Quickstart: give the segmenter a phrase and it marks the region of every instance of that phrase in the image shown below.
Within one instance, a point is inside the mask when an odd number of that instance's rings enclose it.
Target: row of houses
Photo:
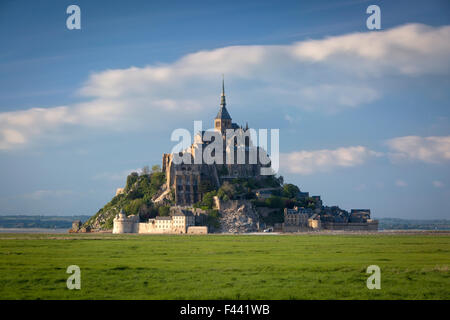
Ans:
[[[374,231],[378,230],[378,221],[370,218],[370,209],[352,209],[349,214],[343,210],[333,212],[333,210],[328,207],[320,211],[321,213],[314,212],[312,209],[300,207],[294,207],[293,209],[285,208],[284,211],[284,223],[279,226],[283,232],[296,232],[316,230],[340,230],[357,231],[361,230],[368,231]]]
[[[113,219],[113,233],[117,234],[126,233],[157,234],[205,234],[209,231],[206,225],[197,225],[204,222],[205,217],[201,209],[192,209],[190,210],[179,207],[172,207],[169,216],[157,216],[145,222],[139,222],[139,215],[132,215],[128,216],[122,211]]]

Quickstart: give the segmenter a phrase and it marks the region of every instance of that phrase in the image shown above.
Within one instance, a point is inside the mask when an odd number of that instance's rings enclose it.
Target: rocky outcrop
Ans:
[[[69,231],[69,233],[84,233],[91,232],[91,230],[90,226],[85,226],[87,227],[82,226],[82,222],[80,220],[76,220],[72,222],[72,227]]]
[[[69,229],[69,233],[75,233],[79,232],[80,228],[81,230],[82,224],[81,220],[76,220],[72,222],[72,227],[73,228]]]
[[[153,203],[164,204],[170,204],[173,197],[170,187],[169,189],[166,184],[164,184],[157,193],[152,199]]]
[[[85,224],[85,226],[89,226],[91,229],[96,230],[108,229],[112,229],[112,221],[115,216],[120,212],[120,209],[116,207],[108,207],[103,210],[102,209],[94,216],[89,219]]]
[[[259,217],[257,213],[254,209],[250,201],[246,200],[239,200],[221,201],[216,198],[216,206],[218,207],[220,215],[220,232],[227,233],[241,233],[254,232],[258,231],[259,221]]]

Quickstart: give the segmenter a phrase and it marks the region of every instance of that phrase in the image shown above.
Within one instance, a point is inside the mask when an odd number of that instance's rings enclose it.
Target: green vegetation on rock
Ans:
[[[165,182],[165,175],[161,170],[159,166],[153,166],[151,171],[147,168],[143,169],[141,174],[134,172],[127,176],[126,185],[122,193],[117,195],[85,223],[85,227],[89,225],[92,229],[108,230],[113,228],[113,218],[122,210],[128,215],[139,215],[141,219],[145,220],[149,218],[154,217],[159,214],[168,214],[168,209],[163,209],[153,204],[152,200],[160,191],[162,186]]]

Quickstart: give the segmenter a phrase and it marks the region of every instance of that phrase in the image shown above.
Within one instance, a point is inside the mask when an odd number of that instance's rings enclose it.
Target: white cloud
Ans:
[[[280,155],[281,170],[285,170],[290,173],[302,174],[305,175],[317,172],[325,172],[340,167],[351,167],[360,165],[365,163],[368,159],[382,155],[363,146],[353,146],[351,147],[339,148],[334,150],[322,149],[324,150],[304,151],[298,151]]]
[[[450,160],[450,136],[432,136],[428,137],[412,136],[406,136],[404,137],[400,137],[388,140],[387,145],[393,151],[390,154],[392,161],[397,162],[408,160],[422,161],[428,163],[441,163]]]
[[[338,111],[343,107],[355,107],[372,102],[379,98],[380,94],[374,89],[368,87],[355,85],[324,84],[316,86],[308,86],[300,89],[300,94],[306,106],[311,105],[316,107],[312,107],[311,109],[317,108],[317,105],[322,106],[322,108],[332,112]],[[329,106],[330,101],[335,101],[330,105]]]
[[[437,188],[441,188],[444,187],[444,183],[438,180],[436,180],[432,182],[433,186]]]
[[[410,24],[379,32],[354,33],[317,40],[308,40],[287,45],[243,46],[234,46],[189,54],[170,64],[156,64],[141,68],[135,67],[124,69],[108,70],[91,75],[78,93],[88,101],[72,105],[47,108],[38,108],[0,113],[0,150],[8,150],[18,146],[23,146],[42,137],[59,136],[69,127],[98,128],[105,130],[129,129],[141,125],[157,129],[164,125],[164,118],[175,116],[182,119],[184,115],[195,116],[208,109],[218,101],[220,74],[225,73],[228,81],[233,83],[235,88],[231,96],[250,109],[264,104],[275,109],[281,106],[328,112],[335,112],[348,108],[354,108],[380,99],[383,93],[379,84],[379,77],[406,75],[420,76],[429,74],[444,75],[450,74],[450,26],[433,27],[417,24]]]
[[[293,53],[298,58],[315,62],[325,62],[333,64],[339,68],[348,68],[359,73],[371,73],[380,74],[387,71],[415,75],[431,73],[448,74],[450,67],[448,56],[450,49],[450,26],[435,28],[419,24],[410,24],[390,29],[384,32],[372,32],[356,33],[320,40],[314,40],[298,43]]]

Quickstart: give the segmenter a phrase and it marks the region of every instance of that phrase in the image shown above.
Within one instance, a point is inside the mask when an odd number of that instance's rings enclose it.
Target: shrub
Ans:
[[[123,207],[123,208],[127,215],[136,215],[138,214],[141,207],[144,203],[144,199],[140,198],[141,199],[135,199],[131,201]]]
[[[276,223],[280,223],[284,222],[284,213],[282,209],[275,211],[270,213],[268,216],[264,217],[260,215],[260,220],[265,223],[269,225],[272,225]]]
[[[225,181],[219,189],[217,193],[217,196],[222,200],[226,201],[234,198],[234,197],[237,193],[237,187],[227,181]]]
[[[158,207],[158,215],[161,216],[169,216],[170,211],[170,207],[168,206],[162,206]]]
[[[262,187],[270,187],[274,188],[279,187],[281,186],[283,181],[283,177],[281,176],[278,178],[277,179],[275,175],[272,175],[264,177],[261,182],[262,183]]]
[[[271,196],[271,197],[265,200],[266,206],[270,207],[271,208],[284,208],[284,202],[281,197],[275,196]]]
[[[203,198],[201,204],[202,206],[206,206],[208,209],[212,209],[214,206],[214,195],[215,197],[217,193],[216,191],[212,191],[207,193],[206,193]]]
[[[291,199],[296,198],[297,198],[300,192],[300,190],[296,185],[292,184],[285,184],[283,187],[282,194],[283,196]]]
[[[218,210],[209,210],[207,214],[208,214],[207,219],[207,223],[209,228],[211,228],[211,227],[216,229],[220,227],[220,215]]]
[[[152,173],[160,173],[161,171],[161,167],[158,165],[153,165],[152,168]]]
[[[129,191],[130,189],[136,181],[137,181],[139,176],[137,172],[133,172],[129,175],[128,175],[126,183],[125,191]]]

